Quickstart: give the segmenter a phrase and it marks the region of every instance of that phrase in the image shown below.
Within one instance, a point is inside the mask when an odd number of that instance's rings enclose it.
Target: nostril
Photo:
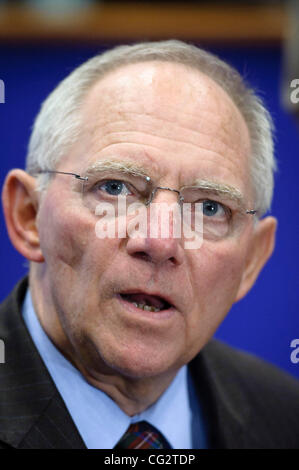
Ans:
[[[160,260],[157,259],[157,260],[149,254],[145,252],[141,251],[137,252],[132,255],[137,259],[139,259],[148,262],[159,264]],[[167,261],[174,265],[178,264],[178,262],[175,257],[170,257]]]
[[[152,262],[151,256],[147,253],[143,251],[138,251],[133,254],[133,258],[134,256],[135,258],[143,260]]]
[[[181,246],[175,238],[165,239],[152,237],[138,238],[129,238],[126,246],[128,254],[136,260],[138,260],[161,265],[162,263],[166,263],[170,266],[175,266],[180,265],[183,261],[183,251]]]

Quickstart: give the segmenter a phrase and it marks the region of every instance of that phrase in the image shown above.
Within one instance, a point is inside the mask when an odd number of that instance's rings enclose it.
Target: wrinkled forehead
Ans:
[[[83,111],[86,124],[91,127],[98,125],[98,119],[102,122],[109,119],[112,112],[117,112],[120,118],[131,116],[133,119],[135,114],[153,115],[167,121],[173,121],[201,132],[224,133],[239,141],[238,136],[243,136],[249,147],[249,138],[247,126],[243,117],[233,101],[219,85],[206,75],[197,70],[182,64],[165,62],[145,62],[123,66],[116,70],[108,73],[92,87],[87,96]]]

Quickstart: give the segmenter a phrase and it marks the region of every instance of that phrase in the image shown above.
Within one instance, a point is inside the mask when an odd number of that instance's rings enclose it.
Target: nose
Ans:
[[[177,202],[177,196],[176,192],[166,194],[159,191],[155,196],[155,202],[152,202],[147,208],[147,225],[146,236],[133,237],[129,237],[127,244],[127,251],[129,255],[159,265],[164,263],[168,263],[174,266],[182,264],[184,257],[184,250],[182,244],[180,219],[177,218],[180,213],[179,206]]]
[[[144,238],[129,238],[127,245],[127,251],[130,256],[141,259],[159,265],[167,262],[171,265],[176,266],[182,264],[183,260],[183,249],[180,243],[176,239],[153,238],[148,237]]]

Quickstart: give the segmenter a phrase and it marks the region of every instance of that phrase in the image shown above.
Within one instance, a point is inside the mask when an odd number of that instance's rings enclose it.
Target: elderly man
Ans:
[[[1,306],[0,337],[5,341],[6,363],[0,366],[1,447],[40,448],[299,448],[299,388],[296,381],[257,359],[210,339],[234,303],[247,294],[273,250],[276,222],[272,216],[262,218],[271,203],[274,167],[271,118],[252,90],[245,86],[238,73],[216,57],[195,47],[175,40],[119,47],[91,59],[76,70],[57,87],[44,103],[36,120],[29,146],[26,172],[16,168],[7,175],[3,191],[3,203],[8,232],[15,248],[30,261],[29,280],[23,279]],[[166,224],[169,229],[167,236],[160,235],[165,218],[151,218],[150,209],[160,205],[172,207]],[[129,230],[137,206],[142,209],[146,228],[139,232],[141,219]],[[179,217],[183,229],[189,223],[189,231],[175,232],[173,222]]]

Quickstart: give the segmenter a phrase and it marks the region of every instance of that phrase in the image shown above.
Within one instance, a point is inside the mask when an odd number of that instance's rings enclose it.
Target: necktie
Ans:
[[[163,436],[156,428],[145,421],[141,421],[130,425],[128,429],[123,436],[116,445],[114,449],[167,449],[171,448],[168,442]]]

